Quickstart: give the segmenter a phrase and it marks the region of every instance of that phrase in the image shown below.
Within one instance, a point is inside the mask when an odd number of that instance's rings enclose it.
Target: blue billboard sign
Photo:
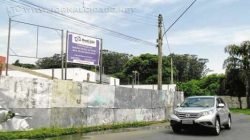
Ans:
[[[97,66],[99,65],[100,57],[101,39],[99,39],[92,37],[87,36],[73,33],[68,33],[68,37],[67,56],[67,62],[74,63],[84,64],[89,65],[93,65]]]

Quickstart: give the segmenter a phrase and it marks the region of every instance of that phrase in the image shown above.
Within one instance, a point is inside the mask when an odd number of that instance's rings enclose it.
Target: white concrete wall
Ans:
[[[45,78],[44,78],[37,76],[24,72],[18,71],[14,71],[10,70],[9,72],[8,70],[8,76],[13,77],[17,77],[26,78],[24,77],[29,78],[34,78],[47,79]],[[3,72],[3,75],[5,75],[5,72]]]
[[[52,69],[43,69],[39,70],[33,70],[33,71],[41,73],[52,77]],[[61,79],[61,69],[54,69],[54,77],[58,79]]]
[[[77,127],[98,125],[118,123],[142,121],[160,121],[166,119],[168,115],[172,112],[175,105],[183,100],[183,93],[170,91],[160,91],[145,89],[135,89],[122,87],[89,83],[76,82],[61,80],[47,80],[35,78],[26,78],[3,76],[0,79],[0,107],[10,110],[16,113],[19,113],[24,116],[29,116],[33,119],[15,118],[3,123],[0,123],[0,131],[20,130],[32,128],[51,127]],[[25,126],[15,123],[18,121],[22,122]]]
[[[96,76],[95,72],[89,71],[84,69],[78,68],[68,68],[67,71],[67,79],[69,79],[75,81],[81,82],[83,81],[87,81],[87,75],[89,72],[90,76],[90,82],[96,82]],[[34,70],[34,71],[45,74],[51,76],[52,76],[52,69],[40,69],[38,70]],[[54,69],[54,77],[58,79],[61,79],[61,74],[62,70],[60,69]]]
[[[88,73],[90,76],[89,82],[90,80],[90,82],[94,82],[94,83],[96,82],[96,78],[97,74],[94,72],[87,70],[79,68],[68,68],[67,71],[67,79],[68,79],[79,82],[86,81],[87,81],[87,77]],[[109,77],[110,86],[111,85],[120,85],[120,79],[112,77]],[[52,70],[50,69],[42,69],[38,70],[34,70],[34,71],[45,74],[51,76],[52,76]],[[54,75],[57,79],[61,79],[61,69],[54,69]]]
[[[90,82],[96,83],[96,78],[97,74],[94,72],[87,70],[79,68],[68,68],[67,71],[67,79],[70,80],[74,81],[79,82],[87,81],[87,77],[88,73],[90,75],[89,79],[89,83]],[[8,73],[9,76],[18,77],[34,78],[38,78],[45,79],[38,76],[33,75],[25,72],[17,71],[10,70]],[[36,69],[38,70],[33,70],[33,71],[50,76],[51,78],[52,76],[52,69]],[[59,67],[58,69],[54,69],[54,78],[62,80],[61,79],[62,75],[61,77],[62,70]],[[109,78],[110,85],[120,85],[120,79],[112,77],[109,77]],[[66,75],[63,75],[63,79],[64,77]],[[2,73],[5,74],[5,72]],[[65,68],[64,71],[65,73]]]

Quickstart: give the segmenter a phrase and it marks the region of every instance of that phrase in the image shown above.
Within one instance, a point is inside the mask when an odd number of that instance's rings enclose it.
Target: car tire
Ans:
[[[215,122],[215,126],[212,131],[212,134],[218,136],[219,135],[221,130],[221,126],[220,122],[218,118],[216,118]]]
[[[172,128],[173,132],[178,134],[179,133],[181,132],[181,128],[180,127],[172,126]]]
[[[231,129],[232,121],[230,116],[229,116],[227,124],[225,125],[225,129]]]

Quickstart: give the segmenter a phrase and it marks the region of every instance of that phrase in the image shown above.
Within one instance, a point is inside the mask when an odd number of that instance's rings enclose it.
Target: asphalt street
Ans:
[[[125,130],[118,132],[104,132],[85,134],[80,134],[49,139],[50,140],[83,140],[250,140],[250,116],[239,114],[233,114],[232,119],[233,123],[232,128],[231,130],[224,130],[224,128],[219,136],[215,136],[208,134],[205,132],[196,132],[198,131],[190,132],[184,132],[180,134],[174,134],[171,129],[171,128],[163,126],[158,127],[156,126],[148,128],[144,128],[131,130],[132,129]]]

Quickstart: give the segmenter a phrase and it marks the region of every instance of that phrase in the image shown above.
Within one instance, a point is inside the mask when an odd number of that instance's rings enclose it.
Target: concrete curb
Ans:
[[[91,135],[106,134],[114,133],[129,132],[138,131],[147,130],[151,130],[166,129],[170,129],[171,127],[170,128],[170,123],[168,122],[163,122],[165,123],[161,123],[153,124],[148,126],[140,127],[136,127],[124,128],[112,130],[107,130],[103,131],[93,132],[86,133],[87,135]]]

